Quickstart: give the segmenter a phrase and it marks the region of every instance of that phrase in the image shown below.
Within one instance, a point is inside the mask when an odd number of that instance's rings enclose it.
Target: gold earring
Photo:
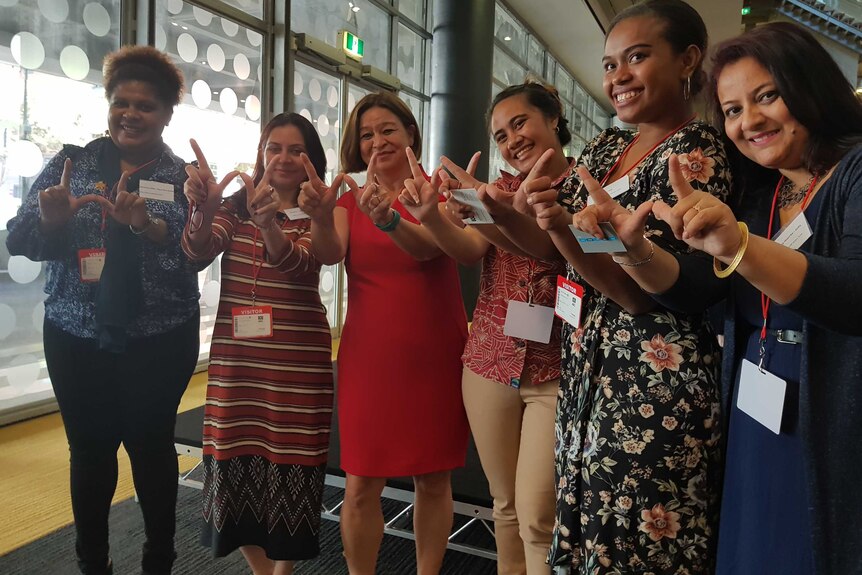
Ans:
[[[689,101],[691,97],[691,76],[688,76],[684,84],[683,89],[683,95],[685,101]]]

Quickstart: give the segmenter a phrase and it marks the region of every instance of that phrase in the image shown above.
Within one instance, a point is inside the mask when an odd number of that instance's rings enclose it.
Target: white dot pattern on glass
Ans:
[[[104,37],[109,33],[111,26],[111,19],[107,10],[101,4],[94,2],[90,2],[83,8],[83,19],[85,26],[89,32],[98,37]]]

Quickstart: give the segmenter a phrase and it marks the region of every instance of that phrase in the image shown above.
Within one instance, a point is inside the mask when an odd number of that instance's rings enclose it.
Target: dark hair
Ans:
[[[344,129],[340,151],[341,161],[341,169],[345,172],[350,173],[361,172],[367,169],[367,163],[361,158],[359,131],[359,122],[363,114],[371,108],[378,107],[388,110],[397,116],[408,132],[413,128],[413,143],[412,148],[417,158],[421,157],[422,145],[420,131],[416,119],[408,106],[392,92],[384,91],[368,94],[359,101],[351,112]]]
[[[285,126],[295,126],[302,135],[307,154],[317,174],[321,179],[325,180],[327,161],[323,147],[318,134],[309,120],[297,113],[280,113],[271,119],[263,128],[257,150],[256,161],[252,175],[252,179],[255,185],[259,184],[263,176],[265,169],[264,161],[266,145],[273,130]],[[249,217],[246,205],[246,189],[244,185],[240,190],[233,194],[229,199],[233,204],[240,217],[245,218]]]
[[[557,135],[562,147],[570,142],[572,137],[568,127],[568,121],[564,116],[564,109],[557,90],[553,87],[537,81],[529,80],[525,83],[510,86],[498,93],[494,98],[488,110],[486,117],[486,123],[490,126],[491,118],[494,110],[499,103],[511,97],[521,94],[525,96],[529,104],[538,109],[549,119],[558,119]]]
[[[684,1],[680,0],[645,0],[627,8],[615,16],[611,22],[607,31],[608,36],[615,26],[624,20],[635,17],[654,17],[665,24],[662,36],[678,54],[685,52],[692,44],[701,50],[701,59],[691,77],[691,96],[697,95],[702,89],[706,82],[706,75],[702,68],[703,58],[706,52],[708,44],[708,35],[705,23],[697,11]]]
[[[114,52],[107,54],[103,62],[103,82],[106,97],[110,98],[117,85],[129,81],[138,81],[147,83],[154,88],[157,98],[169,107],[178,105],[182,97],[184,85],[183,74],[168,55],[150,46],[127,45]]]
[[[862,105],[857,98],[854,88],[846,78],[830,55],[810,33],[795,24],[782,22],[774,22],[759,26],[718,46],[712,58],[713,67],[711,75],[711,108],[714,124],[724,136],[724,117],[717,93],[717,82],[725,67],[747,57],[753,58],[769,72],[781,97],[791,114],[809,133],[809,140],[803,158],[804,166],[813,173],[822,173],[836,163],[850,150],[862,141]],[[736,156],[732,158],[750,178],[758,173],[757,165],[740,154],[733,145],[727,145],[728,151]]]

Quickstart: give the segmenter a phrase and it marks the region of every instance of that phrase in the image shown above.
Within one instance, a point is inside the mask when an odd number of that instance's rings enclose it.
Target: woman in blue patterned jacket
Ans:
[[[175,557],[174,546],[177,461],[173,445],[173,431],[177,407],[196,363],[199,347],[199,313],[196,274],[181,250],[180,239],[189,207],[182,191],[186,164],[163,143],[161,135],[182,95],[183,75],[165,54],[147,46],[129,46],[107,56],[104,67],[104,85],[108,103],[108,137],[99,138],[82,147],[67,145],[51,159],[33,185],[16,216],[9,221],[7,245],[11,254],[47,262],[44,345],[47,367],[64,422],[71,453],[71,499],[76,528],[76,555],[82,574],[111,574],[108,544],[108,515],[118,476],[117,451],[121,442],[128,453],[147,531],[142,563],[144,574],[169,574]]]

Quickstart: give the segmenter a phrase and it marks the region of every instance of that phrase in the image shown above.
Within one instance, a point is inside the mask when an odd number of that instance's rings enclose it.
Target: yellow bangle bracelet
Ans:
[[[738,226],[741,233],[741,241],[738,249],[733,259],[727,267],[723,269],[720,268],[720,261],[714,257],[713,266],[714,272],[717,277],[724,279],[731,275],[736,269],[742,260],[747,248],[749,240],[749,230],[747,225],[743,222],[738,222]]]

